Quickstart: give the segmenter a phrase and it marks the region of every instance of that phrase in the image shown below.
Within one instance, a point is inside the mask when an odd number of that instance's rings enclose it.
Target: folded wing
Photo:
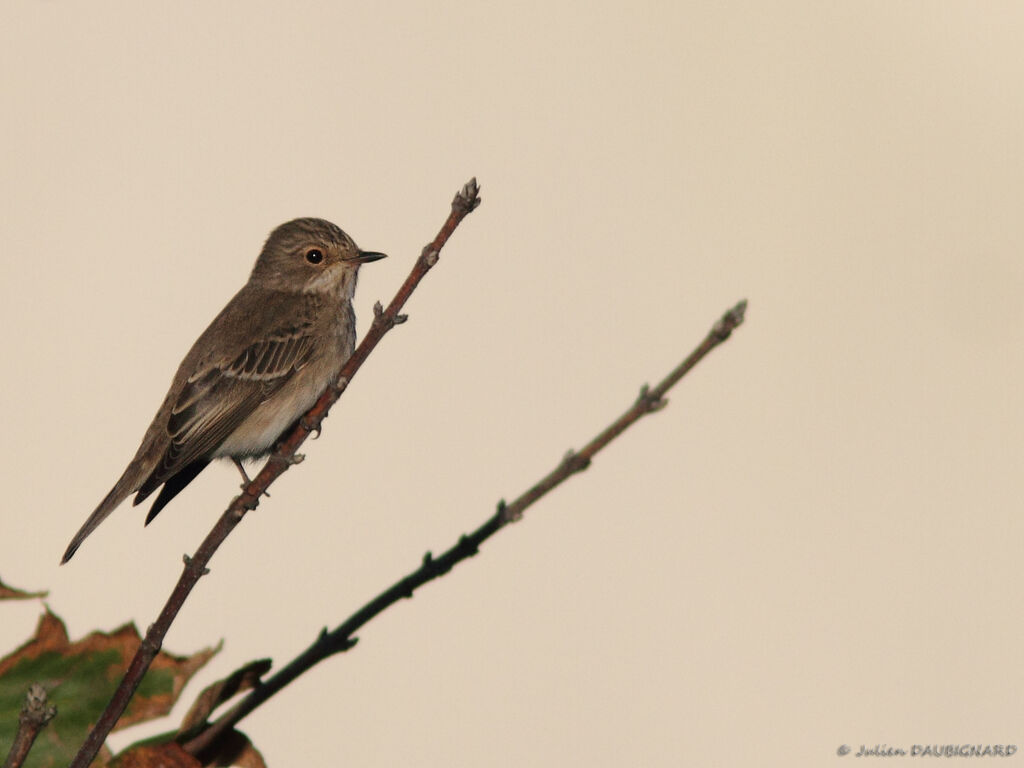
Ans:
[[[249,346],[232,360],[203,367],[190,377],[172,407],[167,425],[170,442],[159,462],[140,487],[133,503],[139,504],[161,485],[167,484],[150,511],[147,522],[204,468],[212,452],[254,412],[259,405],[286,384],[310,359],[314,350],[313,338],[303,328],[290,333],[274,335]],[[179,474],[181,482],[172,482]]]

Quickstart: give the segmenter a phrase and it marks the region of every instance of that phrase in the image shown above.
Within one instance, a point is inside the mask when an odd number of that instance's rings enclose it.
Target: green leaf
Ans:
[[[0,754],[4,754],[12,742],[25,693],[32,683],[43,684],[58,715],[39,736],[25,764],[26,768],[65,765],[71,760],[111,697],[141,641],[134,624],[127,624],[111,633],[94,632],[74,643],[70,642],[63,622],[47,609],[40,619],[35,636],[0,662]],[[185,658],[160,652],[115,729],[164,716],[170,711],[187,681],[219,650],[219,646]],[[110,753],[104,748],[94,765],[104,765],[109,761]]]

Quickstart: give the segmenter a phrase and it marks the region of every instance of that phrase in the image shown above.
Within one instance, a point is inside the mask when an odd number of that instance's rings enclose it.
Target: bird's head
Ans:
[[[385,254],[360,250],[347,234],[331,222],[316,218],[299,218],[281,225],[271,232],[257,260],[250,279],[280,290],[300,292],[317,292],[337,294],[351,298],[355,288],[359,265],[384,258]]]

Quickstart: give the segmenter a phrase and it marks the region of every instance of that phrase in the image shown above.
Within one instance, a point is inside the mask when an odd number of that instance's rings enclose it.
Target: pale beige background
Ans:
[[[325,664],[242,724],[273,766],[818,765],[835,762],[839,744],[1016,743],[1022,746],[1022,378],[1024,11],[1018,3],[883,2],[663,3],[179,4],[8,2],[0,8],[3,383],[5,496],[0,576],[21,587],[46,588],[73,635],[153,618],[190,552],[237,488],[230,466],[210,470],[145,530],[144,509],[120,508],[66,568],[55,567],[67,540],[124,468],[189,344],[244,280],[267,231],[294,215],[325,215],[391,259],[364,269],[357,305],[364,329],[374,299],[389,299],[467,177],[480,177],[485,205],[466,222],[409,306],[411,321],[380,346],[297,468],[232,536],[169,635],[168,648],[184,653],[225,638],[225,648],[185,695],[250,659],[271,655],[279,665],[381,588],[488,516],[499,496],[513,497],[630,403],[640,385],[669,371],[734,300],[750,298],[749,323],[674,392],[668,409],[641,424],[471,561],[363,630],[357,651]],[[8,649],[33,629],[40,606],[4,607],[0,638]],[[120,746],[155,728],[119,736]]]

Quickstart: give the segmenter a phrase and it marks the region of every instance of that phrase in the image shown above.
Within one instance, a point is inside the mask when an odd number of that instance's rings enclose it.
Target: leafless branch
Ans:
[[[56,708],[48,704],[47,693],[41,684],[33,684],[28,690],[25,703],[19,715],[19,725],[10,750],[2,768],[20,768],[26,759],[33,744],[40,731],[49,723],[56,714]]]
[[[480,204],[479,187],[474,177],[464,186],[453,199],[450,213],[434,240],[424,247],[411,272],[386,309],[375,308],[375,317],[365,337],[339,372],[337,385],[328,388],[288,435],[278,445],[261,470],[238,497],[234,499],[191,558],[186,556],[183,572],[158,618],[149,628],[115,694],[71,763],[71,768],[87,768],[122,714],[159,649],[174,619],[198,580],[207,572],[207,564],[221,544],[249,510],[254,509],[271,484],[291,466],[301,460],[295,453],[311,432],[319,432],[330,407],[337,401],[367,357],[387,332],[406,318],[398,313],[426,273],[437,263],[441,249],[462,220]]]
[[[418,587],[449,572],[459,562],[475,555],[482,543],[510,523],[519,520],[528,507],[573,475],[586,469],[594,456],[616,437],[646,414],[656,412],[668,404],[664,394],[713,349],[725,341],[744,320],[747,303],[744,299],[723,315],[700,344],[653,389],[643,386],[637,399],[624,413],[577,452],[570,450],[550,473],[509,504],[499,500],[496,512],[471,534],[461,536],[453,546],[436,558],[428,551],[419,567],[378,595],[331,632],[325,628],[307,649],[251,692],[207,729],[182,745],[191,754],[199,756],[213,746],[221,734],[229,733],[240,720],[296,678],[327,657],[350,650],[357,642],[354,633],[379,614],[403,598],[411,598]]]

